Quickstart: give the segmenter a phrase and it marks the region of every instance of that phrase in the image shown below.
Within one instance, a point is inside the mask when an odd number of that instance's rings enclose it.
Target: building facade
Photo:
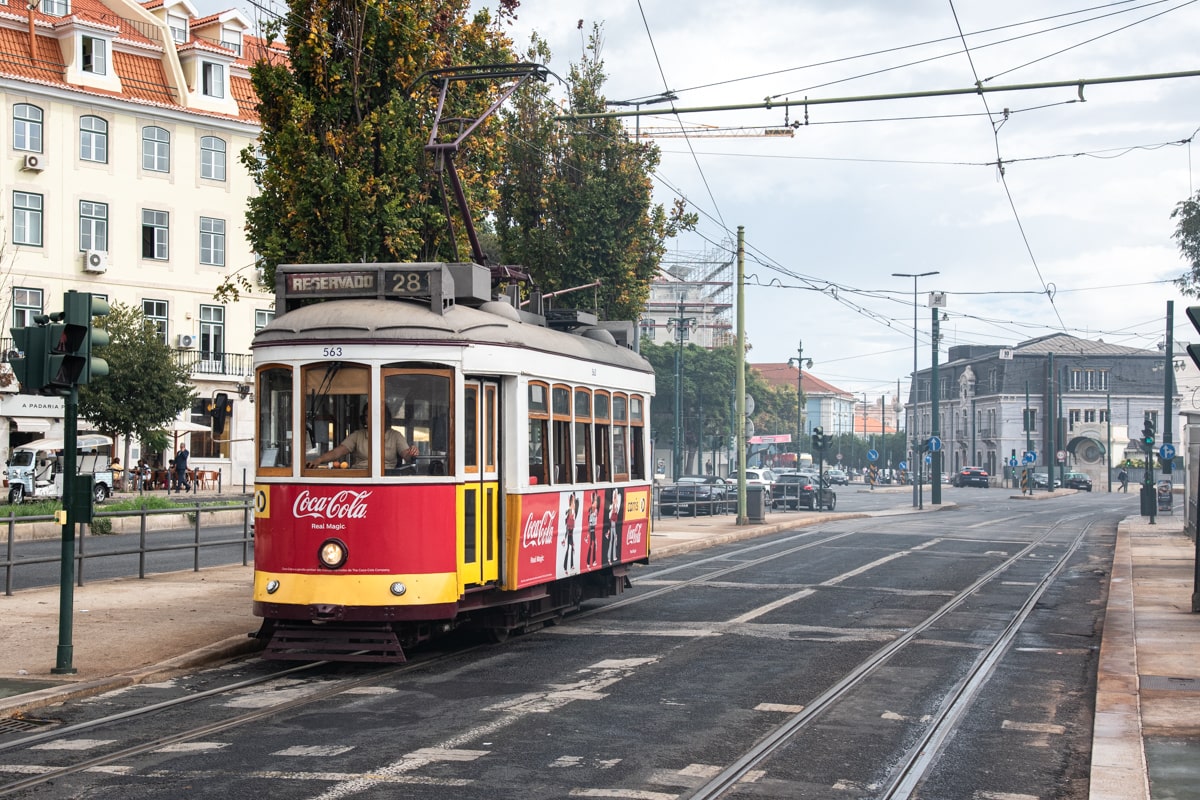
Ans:
[[[984,467],[992,476],[1002,476],[1013,458],[1023,463],[1026,450],[1037,453],[1036,469],[1059,466],[1089,474],[1098,485],[1107,485],[1112,468],[1127,458],[1144,458],[1139,442],[1144,420],[1154,422],[1159,442],[1165,441],[1164,419],[1178,419],[1180,399],[1162,353],[1078,338],[1065,334],[1051,334],[1013,346],[951,346],[947,362],[937,368],[938,425],[933,427],[933,367],[920,371],[910,389],[905,418],[910,441],[919,447],[935,433],[942,441],[943,471],[950,472],[968,465]],[[1181,432],[1176,430],[1171,441],[1182,441]]]
[[[243,232],[246,201],[255,189],[239,155],[255,144],[259,131],[248,69],[254,59],[284,55],[250,34],[251,22],[237,10],[201,17],[187,0],[154,0],[141,4],[119,0],[42,0],[38,6],[0,6],[0,90],[2,94],[4,240],[5,352],[11,345],[8,328],[32,324],[33,316],[59,310],[66,290],[86,291],[143,311],[191,374],[197,402],[168,433],[176,446],[187,442],[197,468],[220,470],[226,485],[253,481],[253,419],[250,343],[254,332],[273,318],[273,296],[254,290],[233,303],[213,298],[217,286],[236,273],[255,283],[255,256]],[[48,407],[6,400],[0,410],[0,451],[53,430],[55,414],[23,414]],[[200,431],[210,426],[208,404],[219,391],[233,399],[233,413],[221,438]],[[11,395],[16,388],[10,372],[0,389]],[[136,457],[166,461],[166,454],[134,452]]]

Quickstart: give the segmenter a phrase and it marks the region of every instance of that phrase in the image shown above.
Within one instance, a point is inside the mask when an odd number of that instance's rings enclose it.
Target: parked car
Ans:
[[[771,499],[773,495],[773,487],[777,477],[773,470],[768,468],[745,469],[746,484],[749,486],[760,485],[765,487],[766,496],[765,501],[769,507],[771,504]],[[736,474],[729,479],[735,482],[737,479]]]
[[[849,485],[849,478],[846,472],[841,469],[834,468],[826,470],[825,474],[827,482],[832,485]]]
[[[975,486],[985,488],[989,488],[989,474],[985,469],[973,466],[964,466],[954,477],[953,485],[957,487]]]
[[[1057,488],[1059,484],[1057,478],[1049,477],[1046,472],[1035,472],[1031,474],[1034,488]]]
[[[1073,489],[1091,492],[1093,484],[1091,478],[1084,473],[1076,472],[1069,472],[1064,475],[1063,483],[1063,487]]]
[[[804,507],[813,510],[819,506],[831,510],[836,508],[836,494],[827,481],[821,485],[818,478],[802,473],[795,473],[779,477],[775,484],[772,507],[782,506],[793,509]],[[818,485],[821,486],[818,499]]]
[[[663,486],[659,494],[659,513],[670,516],[682,513],[692,515],[722,513],[729,511],[736,503],[736,486],[730,484],[726,479],[709,475],[684,475],[679,478],[677,482]]]

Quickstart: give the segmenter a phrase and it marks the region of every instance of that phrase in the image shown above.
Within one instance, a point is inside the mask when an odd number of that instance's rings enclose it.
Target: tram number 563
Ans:
[[[322,355],[327,358],[336,357],[341,357],[343,353],[342,347],[338,346],[332,347],[324,347],[322,350]]]

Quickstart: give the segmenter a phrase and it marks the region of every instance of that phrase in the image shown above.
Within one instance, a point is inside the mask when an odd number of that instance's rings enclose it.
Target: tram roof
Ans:
[[[426,303],[398,300],[368,299],[327,300],[298,308],[278,317],[256,333],[252,347],[287,344],[360,341],[372,343],[393,342],[410,344],[451,345],[488,344],[534,350],[604,363],[641,372],[652,373],[653,369],[647,360],[631,349],[585,336],[586,328],[570,334],[508,317],[502,309],[490,310],[502,306],[515,316],[512,307],[498,301],[476,308],[464,305],[451,305],[442,315],[431,311]]]

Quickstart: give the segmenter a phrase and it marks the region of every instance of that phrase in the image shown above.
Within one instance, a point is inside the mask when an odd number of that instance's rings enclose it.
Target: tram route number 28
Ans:
[[[388,271],[386,274],[387,292],[392,295],[404,296],[428,294],[429,289],[429,271]]]

